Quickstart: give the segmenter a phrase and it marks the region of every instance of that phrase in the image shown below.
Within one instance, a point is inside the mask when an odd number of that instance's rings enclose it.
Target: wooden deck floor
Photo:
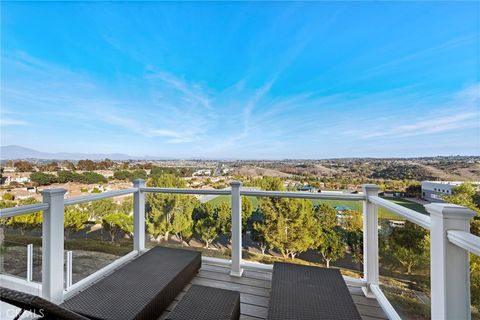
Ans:
[[[267,271],[255,271],[245,270],[241,278],[232,277],[229,275],[230,269],[226,267],[202,262],[202,267],[197,276],[184,289],[159,319],[164,319],[180,300],[192,284],[208,286],[239,291],[241,295],[241,320],[257,320],[266,318],[271,286],[272,273]],[[350,292],[359,312],[364,320],[370,320],[387,319],[383,311],[375,299],[366,298],[360,288],[349,287]]]

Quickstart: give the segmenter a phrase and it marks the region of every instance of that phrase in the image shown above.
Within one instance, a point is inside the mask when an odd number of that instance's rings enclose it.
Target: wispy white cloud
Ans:
[[[416,87],[397,88],[382,92],[369,94],[342,92],[327,96],[319,92],[297,92],[283,96],[271,93],[279,75],[275,75],[258,87],[251,86],[246,77],[225,90],[217,91],[204,85],[161,71],[151,72],[143,78],[131,82],[132,88],[125,92],[96,81],[91,76],[71,71],[67,69],[23,56],[15,65],[20,76],[12,81],[2,83],[2,92],[7,98],[7,102],[16,112],[3,119],[2,126],[27,124],[32,118],[40,119],[58,132],[65,132],[66,137],[71,129],[83,130],[88,133],[95,132],[99,138],[97,145],[108,145],[110,141],[119,141],[124,137],[143,145],[143,154],[158,154],[165,150],[174,150],[190,156],[235,157],[275,157],[282,154],[318,154],[316,149],[340,148],[332,144],[345,145],[345,141],[355,141],[360,145],[364,144],[366,151],[373,144],[381,140],[388,141],[396,137],[426,136],[478,126],[477,119],[478,92],[480,85],[472,86],[458,92],[448,94],[422,91],[420,96]],[[117,143],[119,150],[136,147]],[[305,141],[312,143],[313,147],[305,146]]]
[[[393,136],[398,137],[407,137],[430,134],[436,133],[440,133],[456,129],[474,128],[478,125],[477,120],[477,114],[470,112],[465,112],[458,114],[454,114],[447,116],[425,118],[408,123],[395,126],[382,132],[377,132],[367,133],[361,137],[365,139],[383,137],[389,137]]]
[[[394,113],[387,117],[372,118],[371,125],[362,129],[350,130],[349,133],[360,137],[363,139],[388,138],[396,137],[400,138],[444,133],[449,131],[476,128],[480,127],[479,118],[480,114],[478,109],[480,84],[474,84],[444,97],[445,101],[441,102],[435,101],[423,101],[417,105],[412,105],[419,111],[404,118],[400,112],[397,116],[392,116]]]
[[[366,74],[377,73],[387,68],[403,63],[409,62],[419,58],[439,53],[440,52],[451,49],[471,43],[477,41],[478,34],[470,34],[454,39],[445,42],[435,46],[416,51],[412,53],[392,60],[383,64],[377,66],[373,68],[366,72]]]
[[[22,126],[27,125],[27,122],[23,120],[14,119],[10,118],[0,117],[0,126],[4,127],[5,126]]]
[[[177,91],[182,94],[182,98],[189,103],[197,105],[197,104],[207,109],[212,110],[210,99],[204,92],[200,85],[195,84],[191,84],[182,79],[175,76],[169,73],[160,71],[155,71],[148,75],[146,79],[160,79],[172,89]]]

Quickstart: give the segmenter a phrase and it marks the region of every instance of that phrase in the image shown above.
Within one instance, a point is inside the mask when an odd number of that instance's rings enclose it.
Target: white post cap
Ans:
[[[427,211],[431,215],[437,216],[445,219],[468,220],[472,219],[476,216],[476,212],[472,210],[462,206],[448,203],[432,203],[424,205]]]

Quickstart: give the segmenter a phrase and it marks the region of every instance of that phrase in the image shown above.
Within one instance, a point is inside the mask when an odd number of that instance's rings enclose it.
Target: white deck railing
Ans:
[[[242,260],[242,245],[241,196],[294,198],[357,201],[363,201],[364,271],[364,278],[360,279],[344,278],[348,284],[362,287],[366,296],[375,297],[389,318],[394,319],[400,318],[379,287],[378,220],[378,208],[382,207],[430,231],[431,239],[431,319],[470,319],[470,302],[469,253],[480,255],[480,238],[468,232],[470,220],[475,216],[475,212],[464,207],[448,204],[430,204],[425,206],[430,216],[423,214],[378,197],[379,189],[377,185],[363,185],[363,193],[354,194],[336,193],[283,192],[242,190],[240,182],[231,183],[231,190],[181,189],[175,188],[146,188],[144,180],[139,179],[134,181],[133,188],[67,199],[64,198],[65,189],[47,189],[43,191],[43,203],[0,210],[0,218],[6,218],[43,210],[42,242],[43,252],[42,268],[43,272],[41,285],[30,282],[20,283],[8,276],[2,274],[4,284],[15,284],[19,287],[37,289],[41,288],[42,296],[57,303],[72,295],[145,250],[145,193],[191,194],[208,195],[231,195],[232,221],[232,241],[231,260],[219,260],[222,264],[230,266],[232,276],[242,277],[243,268],[264,269],[270,270],[271,266],[249,262]],[[64,248],[63,229],[64,207],[128,194],[134,194],[134,250],[128,254],[86,278],[72,285],[64,289]],[[210,260],[215,258],[204,258]]]

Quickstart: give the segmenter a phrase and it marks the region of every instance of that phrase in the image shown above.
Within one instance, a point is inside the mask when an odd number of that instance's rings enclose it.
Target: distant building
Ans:
[[[8,185],[14,182],[19,183],[21,184],[30,182],[29,176],[22,174],[18,174],[7,174],[4,178],[2,182],[3,183],[7,185]]]
[[[346,220],[351,219],[350,211],[354,210],[353,209],[352,207],[346,206],[336,206],[335,208],[337,221],[340,225],[344,223]]]
[[[424,181],[421,183],[422,193],[422,199],[432,202],[444,202],[443,199],[444,196],[452,195],[453,192],[452,189],[464,183],[460,181]],[[474,182],[473,184],[477,185],[477,187],[480,187],[480,182]]]
[[[292,187],[287,187],[288,190],[291,190],[305,192],[317,192],[317,188],[310,186],[290,186]]]
[[[388,222],[390,227],[395,228],[401,228],[405,227],[405,225],[406,221],[404,220],[389,220]]]
[[[397,197],[401,197],[405,194],[404,193],[395,191],[384,191],[384,192],[380,194],[384,197],[390,198]]]

